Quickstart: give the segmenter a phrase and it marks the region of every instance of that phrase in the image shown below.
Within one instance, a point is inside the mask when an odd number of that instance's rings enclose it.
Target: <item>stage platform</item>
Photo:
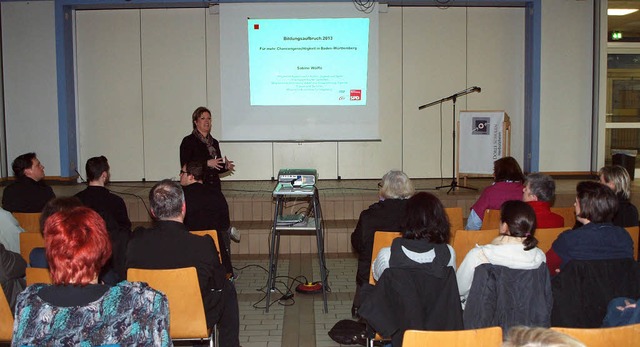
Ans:
[[[272,195],[276,181],[225,181],[221,185],[229,204],[232,225],[237,227],[242,233],[241,243],[232,243],[232,254],[263,255],[269,253],[268,244],[275,204]],[[326,229],[325,246],[326,253],[351,253],[350,234],[356,225],[360,212],[378,200],[377,180],[320,180],[317,184]],[[481,190],[492,183],[492,179],[480,178],[467,180],[467,185],[478,189],[478,191],[462,189],[447,194],[448,188],[436,190],[435,187],[449,184],[451,179],[417,179],[413,181],[417,191],[427,191],[438,196],[446,207],[461,207],[466,218],[470,207],[477,199]],[[151,221],[148,211],[148,192],[155,182],[114,182],[107,187],[122,197],[127,205],[129,216],[134,225],[149,225]],[[316,253],[315,239],[314,234],[284,236],[281,240],[281,254]],[[554,206],[559,207],[571,206],[575,198],[575,185],[582,179],[557,179],[557,196]],[[85,188],[85,184],[59,185],[53,183],[52,186],[57,196],[71,196]],[[286,205],[289,211],[298,212],[307,207],[304,201],[292,201]],[[633,184],[632,200],[637,207],[640,202],[640,180]]]

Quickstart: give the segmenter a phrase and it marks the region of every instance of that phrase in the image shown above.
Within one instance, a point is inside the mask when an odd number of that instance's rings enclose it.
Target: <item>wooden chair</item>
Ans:
[[[633,241],[633,252],[634,260],[638,260],[638,245],[639,239],[640,227],[636,226],[634,227],[627,227],[625,228],[630,235]]]
[[[44,247],[45,243],[42,234],[38,232],[34,233],[35,232],[23,232],[19,234],[20,242],[20,253],[23,258],[29,263],[29,256],[31,252],[34,248],[40,247]]]
[[[479,329],[454,331],[432,331],[408,330],[404,333],[403,342],[403,347],[420,347],[435,346],[468,347],[499,347],[502,343],[502,330],[499,326]]]
[[[40,233],[40,217],[41,213],[24,213],[14,212],[13,215],[16,219],[21,227],[27,232],[31,232]]]
[[[570,207],[551,207],[551,212],[555,213],[563,217],[564,219],[564,227],[568,228],[572,228],[575,224],[576,220],[575,209],[576,208],[572,206]]]
[[[26,282],[28,286],[37,283],[52,284],[52,281],[50,275],[49,269],[43,268],[38,268],[28,267],[26,270]]]
[[[589,347],[605,347],[640,346],[640,324],[634,324],[620,327],[604,328],[575,328],[553,327],[551,329],[575,338]]]
[[[0,288],[0,342],[11,342],[14,323],[14,319],[8,301],[2,288]]]
[[[127,280],[147,283],[151,287],[160,291],[166,295],[169,303],[170,323],[170,336],[172,340],[208,340],[211,346],[217,346],[215,329],[207,329],[205,313],[197,275],[195,267],[174,269],[143,269],[129,268],[127,274]]]
[[[561,228],[554,228],[536,229],[534,236],[535,236],[538,241],[537,247],[541,249],[545,253],[551,248],[552,244],[563,231],[567,230],[566,226]]]
[[[394,239],[402,236],[401,232],[376,231],[374,235],[374,240],[372,252],[371,265],[377,256],[382,247],[389,247]],[[376,282],[373,276],[373,271],[370,270],[370,274],[369,283],[375,285]]]
[[[457,230],[452,246],[456,255],[456,268],[458,268],[462,262],[467,253],[477,245],[483,245],[491,243],[492,240],[499,236],[499,231],[495,228],[490,230],[481,230],[477,231],[465,230]]]
[[[461,207],[450,207],[445,209],[446,214],[447,213],[450,224],[451,241],[452,243],[454,238],[457,230],[463,230],[465,226],[463,220],[463,213]]]
[[[202,231],[191,231],[191,233],[197,235],[202,236],[209,235],[213,240],[216,248],[218,252],[220,263],[222,263],[222,258],[219,244],[218,235],[216,230],[204,230]]]
[[[486,212],[485,213],[483,218],[481,230],[499,229],[500,225],[500,210],[492,210],[488,209],[484,211]]]

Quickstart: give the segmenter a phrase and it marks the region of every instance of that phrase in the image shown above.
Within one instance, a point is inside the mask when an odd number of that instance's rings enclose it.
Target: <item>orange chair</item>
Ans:
[[[640,324],[634,324],[620,327],[604,328],[575,328],[553,327],[551,329],[575,338],[589,347],[613,347],[640,346]]]
[[[463,230],[465,226],[463,220],[463,215],[461,207],[450,207],[445,209],[445,213],[446,211],[450,224],[450,243],[452,242],[454,237],[457,230]]]
[[[486,210],[485,211],[484,218],[483,218],[481,230],[499,229],[500,225],[500,210],[492,210],[488,209]]]
[[[554,228],[536,229],[535,236],[538,241],[537,247],[541,249],[545,253],[550,249],[553,243],[563,231],[567,230],[566,226],[561,228]]]
[[[209,340],[210,346],[217,345],[215,329],[207,329],[205,313],[197,275],[196,267],[169,269],[143,269],[129,268],[127,274],[127,281],[145,282],[151,287],[164,293],[167,297],[169,304],[170,326],[170,336],[172,340]]]
[[[371,263],[372,265],[379,252],[383,247],[389,247],[394,239],[402,236],[401,232],[376,231],[374,235],[374,240],[372,252]],[[370,274],[369,283],[375,286],[376,282],[373,276],[373,271],[370,270]]]
[[[0,287],[0,342],[11,342],[13,329],[14,321],[13,315],[9,306],[9,304],[3,290]]]
[[[571,228],[575,225],[576,221],[575,207],[571,206],[572,207],[551,207],[551,212],[555,213],[563,217],[564,219],[564,227],[567,228]]]
[[[23,213],[15,212],[11,214],[15,217],[21,227],[27,232],[31,232],[40,233],[40,217],[41,213],[37,212],[38,213]]]
[[[477,245],[483,245],[491,243],[492,240],[499,236],[499,232],[496,228],[491,230],[481,230],[477,231],[467,230],[458,230],[452,244],[454,250],[456,255],[456,268],[459,267],[467,253]]]
[[[28,267],[26,270],[26,282],[28,286],[37,283],[52,284],[52,281],[50,275],[49,269],[43,268],[39,268]]]
[[[34,233],[35,232],[23,232],[19,234],[20,244],[20,253],[27,263],[29,262],[29,257],[32,250],[39,247],[44,247],[44,240],[42,235],[38,232]]]
[[[432,331],[410,330],[405,331],[403,338],[403,347],[423,347],[436,346],[459,347],[499,347],[502,343],[502,327],[487,327],[489,328],[455,331]]]
[[[191,231],[191,233],[197,235],[202,236],[209,235],[213,240],[216,248],[218,252],[220,263],[222,263],[222,259],[220,249],[217,231],[215,230],[204,230],[202,231]]]
[[[638,245],[639,237],[640,227],[636,226],[634,227],[629,227],[625,228],[630,235],[633,241],[633,252],[634,260],[638,260]]]

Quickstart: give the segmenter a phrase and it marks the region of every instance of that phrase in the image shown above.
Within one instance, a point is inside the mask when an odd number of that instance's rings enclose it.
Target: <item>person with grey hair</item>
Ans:
[[[352,308],[352,316],[357,318],[357,311],[360,305],[360,292],[361,286],[368,283],[370,270],[374,237],[375,231],[401,231],[401,224],[406,204],[406,200],[413,196],[415,191],[412,183],[408,176],[403,172],[398,170],[391,170],[384,175],[378,184],[379,190],[379,201],[373,204],[367,209],[361,212],[358,223],[354,231],[351,235],[351,245],[358,254],[358,265],[356,279],[356,291]]]
[[[624,227],[633,227],[639,225],[638,209],[630,202],[630,196],[631,192],[630,185],[630,175],[624,167],[617,165],[602,167],[599,172],[600,183],[604,184],[613,190],[617,197],[619,204],[618,209],[613,218],[612,223],[617,226]]]
[[[217,324],[220,335],[219,340],[221,346],[239,347],[239,311],[236,291],[234,285],[225,277],[226,272],[219,260],[218,252],[211,237],[192,235],[183,223],[186,211],[186,206],[183,191],[179,183],[168,180],[163,180],[154,185],[149,194],[149,199],[151,207],[151,214],[155,221],[151,228],[136,228],[127,247],[126,268],[159,269],[170,269],[188,267],[195,267],[197,273],[205,310],[207,324],[210,328]]]
[[[531,173],[526,177],[523,191],[522,200],[532,207],[536,216],[536,228],[560,228],[564,226],[564,218],[556,213],[551,212],[550,208],[552,203],[555,198],[555,182],[551,176],[540,173]]]
[[[562,333],[552,330],[548,328],[536,327],[517,326],[510,329],[506,336],[506,338],[501,347],[585,347],[586,345],[574,338]]]

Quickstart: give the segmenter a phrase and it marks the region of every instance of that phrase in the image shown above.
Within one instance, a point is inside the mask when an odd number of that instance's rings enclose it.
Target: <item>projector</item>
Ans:
[[[294,187],[314,186],[317,178],[317,170],[313,169],[281,169],[278,174],[278,182],[284,184],[290,184]]]

